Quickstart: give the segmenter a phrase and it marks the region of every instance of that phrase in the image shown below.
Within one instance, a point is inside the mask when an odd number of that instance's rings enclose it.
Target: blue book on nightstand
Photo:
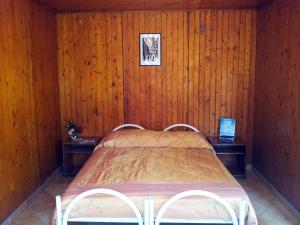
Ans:
[[[221,118],[220,121],[220,133],[219,135],[220,139],[224,140],[224,141],[228,140],[229,141],[234,141],[235,133],[236,121],[235,119],[227,118]]]

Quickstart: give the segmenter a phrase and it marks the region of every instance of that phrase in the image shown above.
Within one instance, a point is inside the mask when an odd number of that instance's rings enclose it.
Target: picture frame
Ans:
[[[140,66],[161,66],[161,33],[140,33],[140,38],[139,42],[140,50]]]

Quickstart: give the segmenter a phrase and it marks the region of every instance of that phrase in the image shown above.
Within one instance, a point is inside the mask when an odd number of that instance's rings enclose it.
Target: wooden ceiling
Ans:
[[[210,8],[252,8],[264,3],[269,0],[38,0],[45,6],[59,12],[76,11],[111,11],[134,10],[147,10],[170,9],[187,9]]]

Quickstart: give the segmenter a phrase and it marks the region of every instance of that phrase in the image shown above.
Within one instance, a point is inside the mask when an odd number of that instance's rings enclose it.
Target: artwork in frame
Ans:
[[[141,33],[140,36],[140,65],[143,66],[160,66],[161,64],[161,34],[159,33]]]

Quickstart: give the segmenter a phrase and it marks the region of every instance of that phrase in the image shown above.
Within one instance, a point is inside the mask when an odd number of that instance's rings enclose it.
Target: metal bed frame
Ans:
[[[200,131],[196,128],[190,125],[186,124],[174,124],[170,126],[169,126],[162,131],[168,131],[174,128],[181,127],[189,128],[190,129],[194,131],[199,133]]]
[[[113,129],[112,131],[116,131],[124,128],[130,127],[139,129],[144,130],[146,129],[141,126],[136,124],[122,124],[124,125],[120,125]]]
[[[155,216],[154,211],[154,199],[147,197],[144,200],[144,215],[142,216],[137,206],[125,195],[117,191],[110,189],[104,189],[99,188],[95,189],[92,189],[82,193],[77,196],[69,203],[64,211],[62,211],[62,201],[61,196],[56,196],[56,225],[66,225],[70,222],[80,222],[103,223],[134,223],[140,225],[160,225],[161,223],[168,224],[222,224],[245,225],[246,212],[248,205],[245,199],[240,200],[239,212],[239,216],[237,217],[232,207],[221,197],[208,191],[196,190],[185,191],[177,194],[164,203]],[[224,207],[230,216],[231,220],[225,221],[226,220],[208,219],[187,219],[185,218],[181,219],[163,218],[165,211],[175,202],[183,198],[190,197],[192,196],[200,196],[209,198],[214,200]],[[69,218],[71,210],[83,199],[97,194],[109,195],[121,200],[126,203],[127,206],[131,208],[134,213],[135,217],[131,218],[100,218],[92,217],[94,218],[85,217]],[[188,124],[174,124],[163,130],[166,131],[176,127],[184,127],[189,128],[196,132],[200,131]],[[144,128],[135,124],[124,124],[116,127],[113,131],[128,127],[132,127],[144,130]]]

